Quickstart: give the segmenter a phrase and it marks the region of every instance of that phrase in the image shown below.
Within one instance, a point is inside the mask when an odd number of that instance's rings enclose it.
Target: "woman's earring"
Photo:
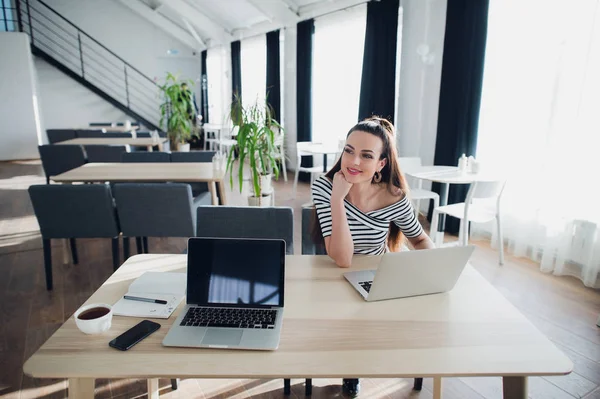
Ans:
[[[380,183],[382,179],[382,175],[380,171],[376,171],[374,175],[373,180],[374,183]]]

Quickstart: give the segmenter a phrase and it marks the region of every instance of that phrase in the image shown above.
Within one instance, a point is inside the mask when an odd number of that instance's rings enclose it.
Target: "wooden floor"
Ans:
[[[22,373],[22,363],[110,276],[112,269],[110,240],[78,240],[80,264],[63,264],[59,241],[53,254],[54,290],[47,293],[44,284],[43,259],[38,227],[26,192],[29,185],[45,183],[39,161],[14,163],[0,163],[0,398],[62,398],[67,396],[67,383],[63,380],[41,380],[28,377]],[[567,377],[530,378],[530,398],[600,398],[600,329],[595,325],[600,309],[600,292],[586,288],[576,279],[542,274],[533,262],[508,256],[503,267],[498,266],[496,252],[485,242],[476,242],[477,248],[472,259],[473,266],[563,351],[575,363],[575,371]],[[171,391],[169,380],[161,380],[161,398],[229,398],[234,397],[283,398],[283,380],[221,380],[189,379],[181,381],[179,390]],[[432,380],[425,380],[425,387],[420,393],[412,392],[412,379],[362,379],[361,398],[432,398]],[[501,398],[501,380],[497,378],[444,378],[444,398]],[[295,251],[300,253],[300,206],[310,200],[308,184],[300,184],[297,196],[292,196],[292,182],[281,181],[275,183],[277,205],[292,206],[295,212]],[[146,380],[97,380],[96,398],[131,398],[146,397]],[[342,398],[339,379],[315,379],[313,398]],[[150,252],[155,253],[180,253],[185,247],[185,239],[150,239]],[[292,398],[304,397],[303,380],[293,380]],[[245,200],[237,191],[228,193],[229,204],[244,205]]]

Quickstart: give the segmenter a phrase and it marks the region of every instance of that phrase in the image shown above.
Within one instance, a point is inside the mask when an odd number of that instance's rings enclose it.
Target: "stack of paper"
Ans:
[[[155,299],[167,301],[167,304],[160,304],[127,299],[121,298],[113,307],[113,315],[126,316],[149,318],[160,318],[167,319],[173,312],[181,302],[185,296],[186,286],[186,273],[156,272],[145,272],[130,285],[126,295],[129,296],[151,299]]]

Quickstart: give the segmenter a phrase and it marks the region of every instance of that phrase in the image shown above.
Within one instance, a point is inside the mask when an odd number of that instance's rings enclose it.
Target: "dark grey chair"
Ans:
[[[245,207],[223,206],[204,206],[197,209],[197,237],[236,238],[251,238],[284,239],[286,243],[286,254],[294,254],[293,241],[293,210],[289,207]]]
[[[112,122],[93,122],[88,124],[90,125],[88,126],[93,127],[98,127],[107,126],[111,126]]]
[[[80,166],[86,163],[86,156],[83,147],[79,145],[42,145],[38,147],[47,182],[48,184],[51,176],[57,175]]]
[[[293,209],[288,207],[242,207],[220,206],[204,206],[198,208],[197,237],[236,238],[250,238],[283,239],[286,243],[286,254],[294,254],[293,241]],[[284,394],[289,395],[291,391],[291,379],[284,379]],[[312,379],[306,379],[305,390],[306,395],[312,395]]]
[[[77,130],[77,137],[80,138],[103,138],[105,137],[105,133],[101,130],[85,129],[81,130]]]
[[[35,214],[39,224],[42,236],[47,290],[53,290],[51,246],[51,239],[70,239],[73,264],[78,264],[76,243],[75,238],[112,238],[112,246],[113,266],[115,271],[119,266],[119,236],[120,232],[110,188],[108,185],[97,184],[93,185],[33,185],[28,190]]]
[[[102,137],[105,138],[132,138],[132,137],[131,133],[123,132],[105,132]]]
[[[315,223],[319,223],[316,219],[315,210],[314,206],[302,206],[302,255],[327,255],[324,245],[315,244],[312,237],[312,230]]]
[[[212,162],[213,157],[216,152],[214,151],[193,151],[189,152],[175,152],[171,153],[171,163],[179,163],[194,162],[207,163]],[[189,183],[192,188],[192,192],[194,197],[209,191],[207,183],[199,182],[191,182]]]
[[[131,152],[122,154],[121,162],[132,163],[143,163],[166,162],[170,162],[170,153],[164,152]]]
[[[211,197],[209,192],[193,199],[190,186],[182,183],[122,183],[114,185],[114,196],[124,241],[124,248],[125,260],[129,255],[129,237],[135,237],[140,253],[140,244],[139,237],[194,237],[196,230],[196,209],[202,205],[211,205]],[[148,252],[147,240],[144,240],[144,247],[141,252]]]
[[[87,157],[88,162],[121,162],[122,154],[127,152],[127,146],[96,145],[86,145],[84,147]]]
[[[76,130],[72,129],[47,129],[46,131],[49,143],[52,144],[76,138],[77,136]]]

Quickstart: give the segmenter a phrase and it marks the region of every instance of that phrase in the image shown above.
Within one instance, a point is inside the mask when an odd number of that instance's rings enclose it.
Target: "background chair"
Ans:
[[[420,200],[424,199],[427,200],[432,200],[434,209],[439,206],[439,195],[431,190],[422,189],[422,179],[413,179],[417,181],[409,182],[410,190],[409,197],[413,203],[415,210],[415,215],[417,218],[420,210]],[[399,157],[398,160],[402,171],[405,171],[418,169],[422,166],[420,157]]]
[[[79,145],[42,145],[38,147],[44,171],[46,175],[46,180],[49,185],[51,175],[52,177],[78,167],[86,163],[86,156],[83,147]]]
[[[84,130],[77,130],[77,137],[80,138],[102,138],[106,137],[104,132],[101,130],[86,129]]]
[[[286,162],[287,162],[285,153],[284,136],[277,127],[273,127],[275,134],[275,138],[274,143],[276,152],[274,158],[281,162],[281,172],[283,175],[285,183],[288,181],[287,175],[287,171]]]
[[[208,163],[212,162],[212,160],[216,152],[214,151],[193,151],[189,152],[175,152],[171,153],[171,163],[184,163],[193,162]],[[205,192],[209,191],[208,187],[208,183],[200,182],[189,182],[191,187],[193,196],[195,197]]]
[[[103,162],[105,163],[114,162],[116,163],[121,162],[122,154],[127,153],[127,146],[98,145],[87,145],[83,147],[87,156],[87,162]]]
[[[297,162],[294,181],[293,192],[295,197],[297,190],[297,186],[300,172],[310,173],[311,179],[311,185],[314,180],[316,174],[322,173],[322,166],[302,167],[301,165],[302,157],[311,157],[315,154],[307,151],[307,148],[313,143],[309,142],[297,142],[296,147]]]
[[[497,181],[495,182],[476,182],[471,184],[467,194],[465,202],[442,206],[434,208],[432,219],[431,228],[436,241],[436,246],[441,246],[437,229],[438,225],[439,215],[444,214],[457,218],[461,220],[459,228],[459,245],[467,245],[469,240],[469,222],[481,223],[485,223],[492,220],[496,220],[499,248],[499,265],[504,264],[503,239],[500,210],[500,202],[503,191],[505,185],[505,181]]]
[[[121,162],[128,163],[145,163],[166,162],[170,162],[171,158],[170,159],[171,154],[166,152],[130,152],[126,153],[122,153]]]
[[[207,145],[209,150],[215,150],[215,144],[219,142],[220,136],[220,132],[222,128],[222,125],[210,124],[207,123],[202,126],[204,134],[203,135],[204,140],[203,147],[204,150],[207,150]]]
[[[327,255],[324,245],[316,245],[312,236],[312,231],[314,224],[319,222],[316,219],[315,208],[313,203],[303,204],[302,208],[302,255]]]
[[[52,144],[76,138],[77,136],[76,130],[72,129],[47,129],[46,131],[48,139],[49,144]]]
[[[115,271],[119,266],[119,228],[110,188],[108,185],[94,184],[96,185],[33,185],[28,190],[35,214],[39,224],[43,242],[44,260],[47,290],[53,290],[51,247],[51,239],[70,239],[72,258],[74,264],[78,263],[76,243],[75,238],[112,238],[113,267]]]
[[[190,185],[181,183],[122,183],[114,185],[114,196],[124,241],[124,252],[125,260],[129,255],[129,237],[136,237],[136,243],[138,247],[138,252],[149,252],[147,237],[194,237],[196,230],[196,210],[200,205],[211,205],[211,195],[207,192],[193,199]],[[143,242],[143,248],[140,248],[140,237],[144,237]]]

